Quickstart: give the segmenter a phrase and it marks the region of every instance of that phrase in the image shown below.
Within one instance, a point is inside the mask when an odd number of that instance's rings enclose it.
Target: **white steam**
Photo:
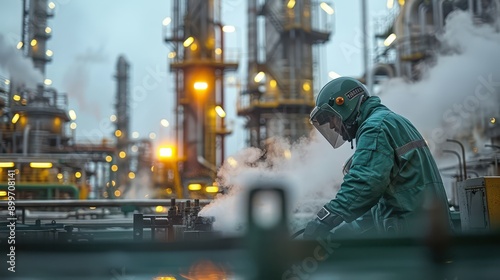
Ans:
[[[334,197],[342,179],[342,165],[352,152],[349,145],[345,145],[344,149],[334,150],[328,142],[320,135],[313,131],[311,136],[292,145],[284,139],[275,139],[270,149],[266,152],[265,161],[261,159],[265,151],[255,148],[247,148],[232,157],[235,161],[226,162],[219,171],[219,184],[228,188],[227,194],[218,196],[212,203],[202,209],[200,214],[204,216],[213,216],[217,219],[214,224],[215,228],[227,234],[233,234],[246,228],[246,211],[248,188],[255,185],[266,187],[266,182],[277,183],[284,187],[287,195],[287,201],[290,212],[288,216],[293,221],[289,226],[294,231],[303,227],[305,222],[311,219],[322,205]]]
[[[462,137],[466,134],[472,135],[480,142],[482,132],[473,130],[482,116],[499,112],[500,60],[500,35],[490,26],[475,26],[472,22],[470,15],[464,12],[456,12],[448,17],[446,30],[439,39],[447,51],[437,57],[436,65],[427,70],[420,82],[408,83],[400,79],[390,80],[382,86],[381,95],[382,103],[411,120],[424,136],[435,154],[441,150],[438,146],[448,138]],[[236,232],[246,227],[245,211],[247,188],[257,178],[283,179],[290,198],[291,211],[295,215],[288,215],[292,220],[290,227],[294,231],[302,227],[306,221],[312,217],[323,204],[333,198],[342,179],[342,165],[352,152],[347,142],[341,149],[334,150],[324,139],[313,132],[312,137],[292,145],[281,140],[275,142],[273,152],[268,152],[265,162],[257,160],[262,156],[263,151],[253,148],[245,149],[235,156],[237,164],[226,163],[221,167],[219,175],[220,185],[229,187],[229,192],[216,198],[213,202],[202,210],[201,215],[216,217],[215,228],[229,234]],[[447,156],[448,161],[456,160]]]
[[[435,66],[427,70],[421,81],[414,83],[407,83],[399,79],[389,80],[382,88],[381,98],[384,103],[395,111],[410,119],[420,130],[435,153],[440,151],[440,144],[445,142],[447,138],[465,138],[475,133],[476,141],[484,141],[474,129],[490,115],[499,113],[500,63],[500,33],[496,32],[492,26],[487,25],[475,26],[469,14],[465,12],[456,12],[448,16],[445,31],[439,39],[447,54],[439,55]],[[482,147],[480,142],[476,146]]]
[[[28,58],[23,56],[21,51],[18,50],[13,46],[8,43],[4,36],[0,34],[0,68],[1,68],[8,72],[9,76],[8,78],[15,82],[19,84],[24,84],[31,88],[36,88],[36,85],[43,82],[43,76],[41,72],[35,68],[34,68],[32,60]]]

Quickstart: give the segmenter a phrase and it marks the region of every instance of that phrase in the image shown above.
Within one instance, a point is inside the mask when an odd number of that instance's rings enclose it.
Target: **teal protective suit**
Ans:
[[[361,217],[372,217],[374,225],[378,232],[402,232],[420,230],[426,217],[426,209],[433,205],[438,205],[448,226],[451,225],[446,195],[440,174],[432,155],[423,138],[414,126],[405,118],[393,112],[380,103],[380,98],[372,95],[361,105],[356,136],[356,149],[352,159],[351,165],[335,198],[325,205],[326,209],[342,218],[345,222],[349,223]]]

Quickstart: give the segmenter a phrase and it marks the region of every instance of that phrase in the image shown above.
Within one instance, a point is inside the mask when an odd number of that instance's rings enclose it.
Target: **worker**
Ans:
[[[422,213],[437,205],[446,227],[451,225],[448,203],[441,177],[429,148],[421,135],[409,120],[395,113],[382,104],[379,97],[370,95],[366,87],[356,79],[348,77],[340,77],[328,82],[320,91],[316,100],[316,105],[310,115],[310,122],[326,139],[336,149],[347,141],[351,143],[351,150],[355,139],[356,148],[346,167],[342,183],[336,197],[324,205],[313,220],[308,223],[304,232],[304,239],[314,239],[328,236],[334,228],[348,229],[357,233],[369,232],[374,233],[388,233],[403,234],[417,231],[422,228]]]

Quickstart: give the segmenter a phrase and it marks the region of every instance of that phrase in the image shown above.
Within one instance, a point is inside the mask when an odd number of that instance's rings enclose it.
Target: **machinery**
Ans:
[[[496,230],[500,228],[500,176],[488,176],[486,177],[482,177],[474,178],[462,181],[457,184],[458,192],[461,227],[462,231],[469,232],[484,232]]]

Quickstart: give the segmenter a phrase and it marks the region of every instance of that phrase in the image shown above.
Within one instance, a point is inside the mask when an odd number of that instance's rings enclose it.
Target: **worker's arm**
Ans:
[[[360,132],[359,140],[357,142],[356,152],[353,156],[351,167],[348,173],[344,176],[344,180],[336,197],[324,206],[334,216],[340,216],[343,221],[350,222],[358,218],[376,205],[386,190],[390,182],[391,174],[394,164],[394,151],[389,144],[387,135],[378,127],[371,127]]]

